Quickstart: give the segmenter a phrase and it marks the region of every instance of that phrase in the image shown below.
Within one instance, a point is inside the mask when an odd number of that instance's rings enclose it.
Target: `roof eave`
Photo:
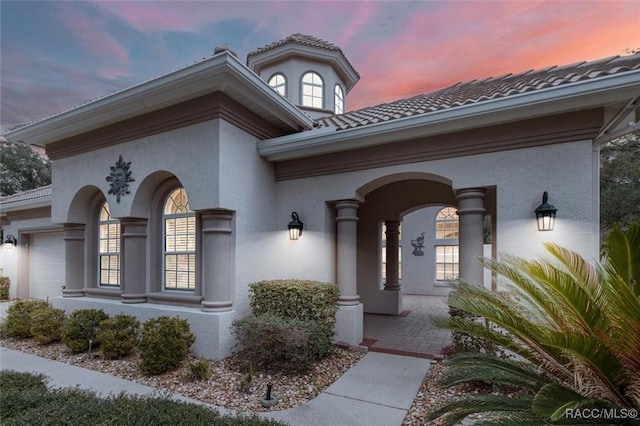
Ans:
[[[640,71],[633,71],[622,74],[609,76],[588,81],[569,84],[458,107],[440,110],[429,113],[338,131],[333,128],[326,128],[260,141],[258,145],[258,153],[270,161],[281,161],[384,144],[386,143],[492,125],[516,120],[541,116],[556,112],[590,108],[638,95],[640,91]]]
[[[289,101],[278,94],[234,56],[227,51],[212,57],[151,80],[147,81],[10,132],[4,135],[8,140],[23,141],[29,144],[43,146],[61,139],[69,137],[192,99],[210,93],[218,91],[224,92],[235,98],[244,96],[253,103],[257,103],[261,114],[281,127],[285,126],[294,131],[311,128],[313,124],[312,120]],[[242,99],[235,99],[242,103]]]
[[[41,197],[34,199],[27,200],[5,204],[1,202],[0,203],[1,216],[6,216],[6,213],[10,212],[27,210],[51,206],[51,198],[50,194],[49,196]]]

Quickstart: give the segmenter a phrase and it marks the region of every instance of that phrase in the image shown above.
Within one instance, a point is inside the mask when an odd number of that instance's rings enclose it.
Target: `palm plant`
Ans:
[[[602,422],[602,418],[570,418],[577,411],[616,414],[606,422],[622,424],[640,424],[640,417],[631,418],[640,411],[640,286],[637,281],[640,276],[640,224],[634,223],[625,234],[615,227],[605,244],[607,255],[603,261],[593,266],[576,253],[551,243],[544,245],[553,258],[537,260],[508,257],[501,261],[484,259],[485,264],[503,278],[509,291],[509,298],[471,283],[459,282],[449,301],[449,305],[481,318],[482,322],[466,317],[438,317],[433,320],[439,326],[485,339],[514,355],[509,358],[501,358],[491,354],[469,353],[457,355],[445,361],[448,367],[440,378],[445,386],[481,381],[495,386],[510,385],[511,393],[474,394],[452,402],[431,414],[432,419],[441,417],[445,424],[454,424],[472,413],[485,413],[485,420],[476,424],[566,424]]]

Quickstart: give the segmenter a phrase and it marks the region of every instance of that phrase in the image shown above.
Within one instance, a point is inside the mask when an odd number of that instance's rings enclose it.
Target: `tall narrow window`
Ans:
[[[269,79],[268,84],[282,96],[286,96],[286,80],[283,74],[275,74]]]
[[[178,188],[170,193],[165,202],[163,211],[164,235],[163,261],[164,267],[164,290],[195,290],[196,219],[194,211],[190,210],[186,191],[182,188]]]
[[[451,207],[444,207],[437,213],[435,224],[435,234],[437,242],[435,246],[436,281],[443,281],[457,279],[459,275],[459,248],[458,244],[459,232],[459,219],[455,208]]]
[[[321,77],[317,73],[309,72],[303,76],[302,83],[302,105],[308,107],[319,108],[323,108],[323,83]]]
[[[99,234],[99,286],[120,287],[120,225],[119,221],[111,216],[109,206],[106,201],[102,206],[100,210],[98,222]]]
[[[335,90],[335,106],[334,110],[335,114],[340,114],[344,113],[344,95],[341,87],[337,84],[336,83]]]

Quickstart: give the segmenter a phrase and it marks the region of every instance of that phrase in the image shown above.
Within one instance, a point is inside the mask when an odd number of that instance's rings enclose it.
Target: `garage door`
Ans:
[[[65,281],[64,252],[64,242],[62,233],[47,233],[45,234],[32,234],[30,240],[30,263],[29,267],[30,297],[45,300],[62,294],[62,287]]]

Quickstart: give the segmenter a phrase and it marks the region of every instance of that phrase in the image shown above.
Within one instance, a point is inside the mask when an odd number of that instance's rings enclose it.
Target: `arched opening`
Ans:
[[[434,327],[430,320],[430,315],[447,315],[446,297],[451,290],[449,279],[457,278],[458,264],[457,215],[458,201],[452,183],[444,177],[423,173],[409,173],[388,176],[375,180],[360,188],[362,202],[358,210],[357,255],[357,285],[364,312],[364,343],[373,351],[404,353],[427,357],[439,355],[450,340],[449,333]],[[495,192],[488,187],[486,201],[491,204],[495,198]],[[487,213],[492,212],[495,208],[488,208]],[[389,262],[397,263],[394,268]]]

